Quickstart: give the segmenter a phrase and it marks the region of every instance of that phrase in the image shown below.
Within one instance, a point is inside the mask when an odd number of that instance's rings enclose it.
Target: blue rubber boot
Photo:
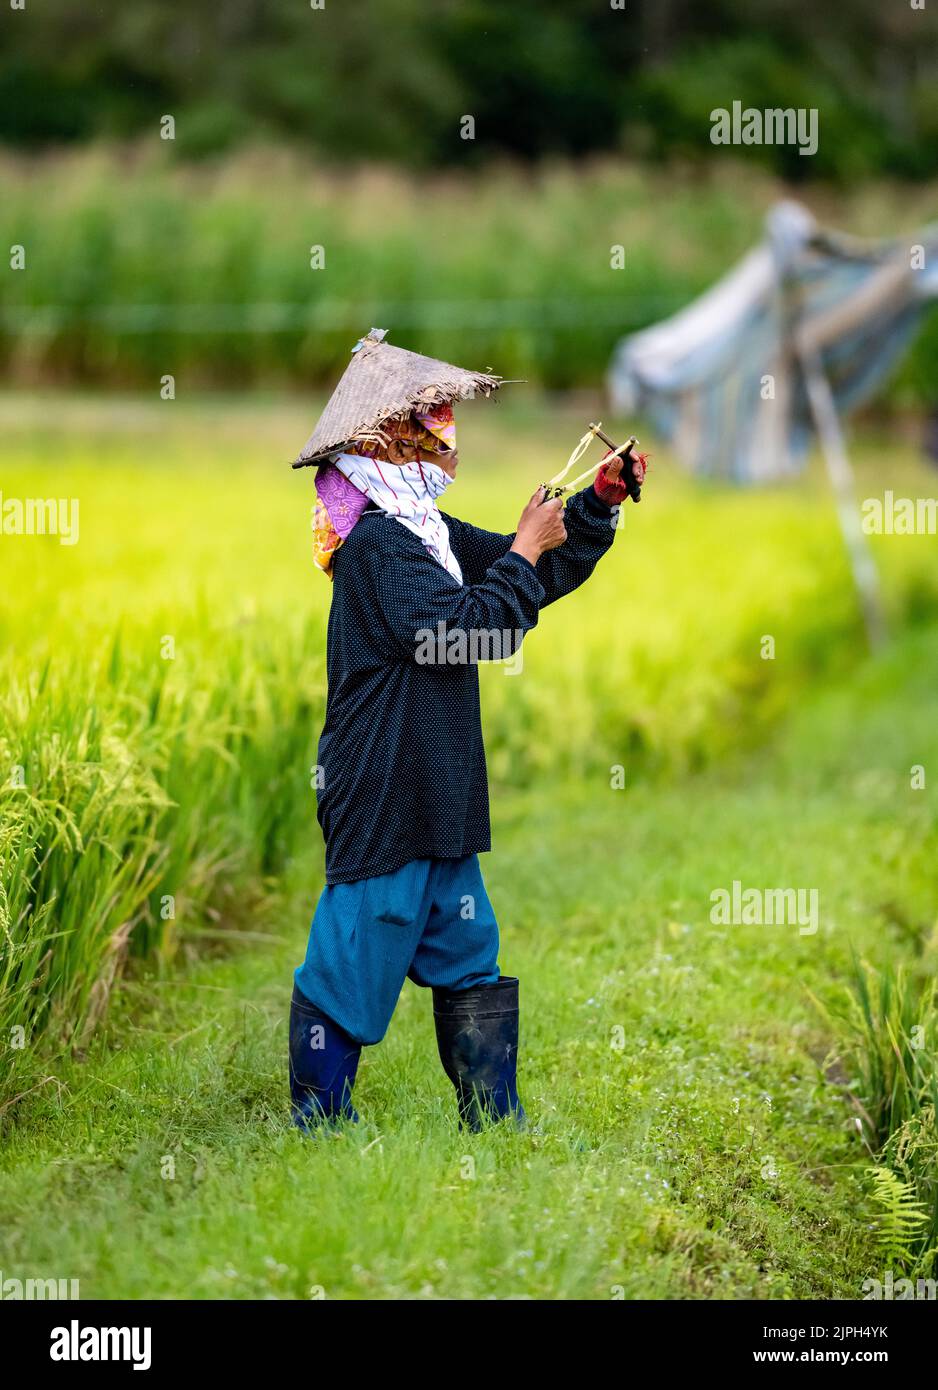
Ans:
[[[293,1123],[306,1132],[327,1122],[343,1118],[357,1123],[359,1116],[350,1102],[362,1046],[308,1001],[298,988],[294,986],[290,1015],[289,1044],[289,1063]]]
[[[482,1130],[487,1122],[509,1119],[520,1129],[525,1126],[525,1113],[518,1097],[516,1079],[519,1021],[519,981],[513,977],[502,977],[498,982],[457,991],[434,988],[434,1015],[439,1053],[445,1072],[455,1087],[461,1122],[472,1131]]]

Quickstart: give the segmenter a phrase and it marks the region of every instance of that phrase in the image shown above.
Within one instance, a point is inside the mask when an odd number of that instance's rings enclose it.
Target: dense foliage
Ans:
[[[705,6],[686,0],[440,0],[356,0],[303,0],[190,0],[186,7],[139,0],[127,7],[32,6],[2,12],[5,34],[0,53],[0,140],[22,147],[155,133],[163,113],[177,120],[176,154],[186,159],[257,139],[298,144],[325,158],[378,157],[411,164],[464,165],[498,152],[527,157],[621,149],[657,157],[675,152],[697,159],[709,157],[709,112],[732,103],[819,108],[821,136],[817,157],[803,160],[793,148],[755,148],[750,156],[794,178],[852,178],[879,171],[922,177],[933,170],[938,118],[938,17],[934,9],[852,0],[848,10],[792,0],[712,0]],[[475,140],[461,139],[461,117],[475,117]]]

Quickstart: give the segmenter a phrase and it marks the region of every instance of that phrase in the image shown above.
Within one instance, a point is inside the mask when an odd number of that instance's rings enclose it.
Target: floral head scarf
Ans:
[[[369,498],[352,483],[334,463],[326,463],[317,470],[316,479],[317,500],[312,521],[314,562],[331,580],[334,554],[369,504]],[[392,439],[397,438],[416,446],[417,462],[432,461],[441,454],[455,449],[455,423],[451,404],[447,403],[414,413],[401,419],[386,420],[369,438],[348,444],[343,452],[368,459],[387,460],[387,449]]]

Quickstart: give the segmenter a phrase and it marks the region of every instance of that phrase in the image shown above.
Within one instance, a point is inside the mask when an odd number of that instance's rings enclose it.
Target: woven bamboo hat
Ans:
[[[481,394],[487,397],[503,383],[502,377],[468,370],[385,343],[387,331],[374,328],[352,348],[352,358],[307,443],[291,466],[295,468],[318,464],[352,443],[373,438],[382,421],[405,416],[414,410],[465,400]]]

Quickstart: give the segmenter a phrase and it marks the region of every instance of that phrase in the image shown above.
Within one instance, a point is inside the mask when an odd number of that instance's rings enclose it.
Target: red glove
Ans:
[[[628,496],[632,496],[635,503],[640,500],[641,488],[647,469],[647,455],[639,454],[630,460],[626,459],[621,463],[625,471],[625,476],[610,478],[608,474],[608,463],[603,461],[593,485],[597,496],[607,505],[611,507],[623,504]],[[632,476],[630,480],[629,471]]]

